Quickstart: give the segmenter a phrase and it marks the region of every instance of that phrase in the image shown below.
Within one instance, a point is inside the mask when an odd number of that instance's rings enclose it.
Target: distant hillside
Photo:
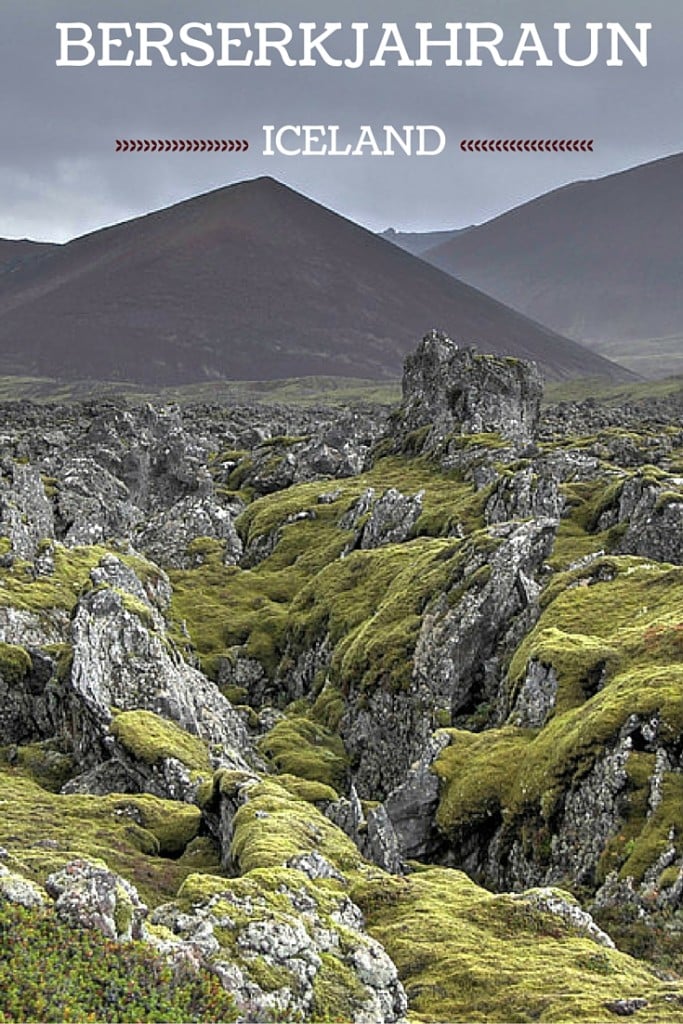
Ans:
[[[475,343],[483,350],[538,360],[548,377],[594,376],[621,379],[625,371],[520,315],[268,177],[211,192],[172,207],[77,239],[0,277],[0,373],[67,379],[123,380],[153,386],[184,384],[216,379],[258,380],[326,375],[386,379],[400,375],[404,357],[427,330],[437,326],[463,343]]]
[[[13,270],[22,263],[40,256],[57,248],[55,244],[34,242],[26,239],[16,240],[0,239],[0,274]]]
[[[389,228],[378,236],[414,255],[421,256],[430,249],[443,244],[471,230],[471,226],[460,229],[426,232],[404,232]]]
[[[563,334],[580,341],[640,373],[654,376],[683,372],[683,153],[601,179],[574,184],[547,194],[424,253],[423,258]]]

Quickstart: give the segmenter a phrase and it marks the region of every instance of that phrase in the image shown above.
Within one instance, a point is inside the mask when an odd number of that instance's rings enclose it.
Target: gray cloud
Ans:
[[[599,176],[682,149],[680,119],[683,91],[679,46],[683,36],[683,8],[666,0],[490,0],[374,0],[372,6],[358,0],[195,0],[98,0],[95,14],[91,0],[35,0],[30,4],[6,3],[0,16],[0,123],[3,143],[0,158],[0,236],[63,239],[237,180],[267,173],[370,227],[424,229],[476,223],[531,197],[574,179]],[[177,26],[188,20],[269,21],[396,21],[407,29],[417,21],[494,21],[513,29],[522,21],[535,21],[543,31],[559,19],[582,26],[587,21],[653,22],[649,66],[643,70],[632,61],[622,68],[499,68],[363,69],[153,69],[57,68],[57,21],[164,21]],[[443,126],[450,142],[438,158],[264,158],[261,126],[266,123],[336,123],[353,135],[359,124],[435,123]],[[461,137],[594,137],[595,153],[578,156],[465,155],[458,150]],[[118,155],[113,151],[116,137],[247,137],[253,146],[247,155]]]

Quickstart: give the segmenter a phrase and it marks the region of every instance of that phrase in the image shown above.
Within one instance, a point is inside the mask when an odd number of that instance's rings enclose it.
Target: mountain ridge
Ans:
[[[422,254],[422,258],[542,323],[639,372],[655,375],[680,373],[683,344],[683,246],[680,241],[683,228],[683,154],[676,154],[603,177],[575,182],[531,200]]]
[[[629,373],[525,318],[282,184],[267,176],[219,189],[81,237],[0,278],[0,372],[25,375],[128,380],[139,383],[178,384],[218,378],[269,379],[328,374],[382,379],[399,375],[404,356],[424,330],[434,326],[447,330],[461,342],[541,362],[546,375],[557,378],[588,375],[626,379]]]

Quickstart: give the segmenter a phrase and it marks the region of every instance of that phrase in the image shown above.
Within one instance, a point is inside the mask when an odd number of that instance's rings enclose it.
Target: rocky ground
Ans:
[[[432,333],[406,363],[401,408],[132,407],[123,402],[1,406],[0,446],[0,934],[0,980],[12,973],[0,1020],[94,1018],[142,1020],[467,1021],[683,1020],[683,607],[683,393],[614,409],[590,401],[541,409],[542,386],[534,368],[515,360],[481,355]],[[100,937],[98,992],[66,991],[59,953],[60,984],[33,993],[28,960],[11,961],[12,941],[53,934],[56,948],[85,929]],[[132,1009],[121,956],[152,955],[174,1001]]]

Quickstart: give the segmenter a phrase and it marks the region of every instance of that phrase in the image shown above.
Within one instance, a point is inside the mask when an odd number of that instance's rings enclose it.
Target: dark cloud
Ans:
[[[679,48],[683,35],[683,7],[668,0],[448,0],[363,0],[321,0],[300,2],[269,0],[135,0],[32,0],[31,4],[5,3],[0,18],[0,125],[2,130],[0,235],[62,239],[243,178],[269,174],[370,227],[435,228],[481,221],[530,197],[577,178],[594,177],[683,149],[680,124],[683,84]],[[653,22],[649,66],[643,70],[633,61],[620,68],[500,68],[362,69],[152,69],[58,68],[56,21],[164,21],[177,26],[187,21],[342,21],[397,22],[407,29],[417,21],[493,21],[513,30],[522,21],[535,21],[543,33],[558,19],[582,26],[588,21]],[[450,143],[439,158],[264,158],[261,126],[266,123],[337,123],[352,134],[360,123],[432,123],[442,125]],[[121,136],[237,136],[251,139],[250,153],[238,156],[125,156],[114,154],[114,140]],[[594,137],[595,153],[578,156],[469,156],[458,150],[461,137]]]

